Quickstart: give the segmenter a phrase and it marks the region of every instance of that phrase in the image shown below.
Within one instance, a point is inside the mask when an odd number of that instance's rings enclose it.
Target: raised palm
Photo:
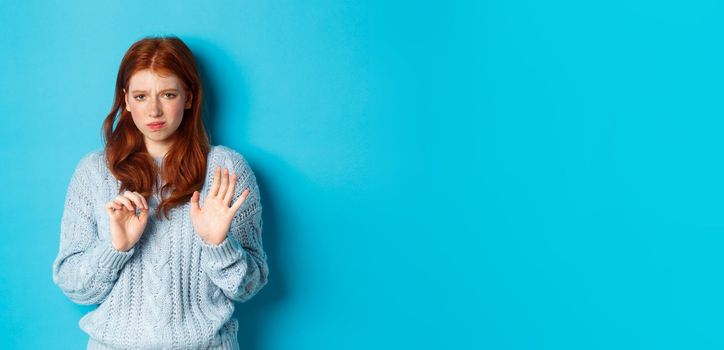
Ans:
[[[212,186],[204,200],[203,209],[199,204],[200,193],[196,190],[191,197],[191,207],[190,212],[193,227],[197,234],[206,242],[212,244],[217,245],[224,241],[230,228],[231,222],[236,212],[249,194],[249,189],[245,189],[239,198],[229,207],[232,197],[235,191],[236,181],[236,174],[232,173],[231,178],[229,178],[229,171],[225,168],[221,177],[221,169],[218,165],[214,174],[214,180]]]

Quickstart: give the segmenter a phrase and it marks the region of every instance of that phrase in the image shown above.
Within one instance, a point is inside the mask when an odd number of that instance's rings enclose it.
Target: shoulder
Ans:
[[[209,176],[212,176],[217,166],[220,166],[222,169],[227,168],[235,173],[238,179],[243,183],[248,183],[256,185],[256,176],[245,156],[239,152],[227,146],[221,145],[213,145],[210,151],[207,169]]]
[[[208,161],[210,170],[213,171],[216,166],[226,167],[230,169],[234,169],[238,171],[246,170],[250,171],[249,165],[245,157],[239,152],[230,147],[223,145],[213,145],[211,148]]]
[[[105,154],[103,149],[96,149],[84,154],[76,164],[75,173],[92,174],[97,174],[105,165]]]
[[[238,160],[244,159],[243,155],[239,152],[230,147],[223,145],[212,145],[210,151],[210,156],[214,156],[218,158],[232,158]]]
[[[89,196],[99,184],[100,179],[104,176],[103,170],[105,166],[105,156],[103,150],[93,150],[80,157],[76,164],[70,179],[69,192],[75,193],[82,196]]]

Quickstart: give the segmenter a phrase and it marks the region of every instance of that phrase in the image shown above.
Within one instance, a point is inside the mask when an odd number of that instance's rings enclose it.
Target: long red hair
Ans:
[[[114,102],[110,112],[103,122],[104,150],[110,171],[121,183],[119,194],[125,191],[137,191],[148,199],[157,188],[162,198],[155,216],[161,220],[161,212],[167,218],[171,209],[187,202],[195,190],[201,190],[205,177],[207,157],[210,147],[202,116],[202,84],[195,60],[189,48],[179,38],[172,36],[163,37],[146,37],[136,42],[128,49],[121,62],[116,81]],[[147,151],[143,135],[134,124],[131,113],[126,109],[123,89],[128,89],[129,80],[134,73],[146,69],[165,74],[173,73],[181,80],[187,93],[192,93],[191,109],[185,109],[182,121],[174,135],[175,140],[163,161],[161,169],[159,169],[154,159]],[[159,171],[164,183],[163,187],[158,188],[157,178]],[[117,124],[114,128],[117,116]]]

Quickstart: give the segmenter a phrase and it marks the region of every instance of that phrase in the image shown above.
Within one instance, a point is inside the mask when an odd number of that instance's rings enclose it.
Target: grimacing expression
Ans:
[[[146,142],[163,142],[172,140],[175,132],[178,128],[183,118],[184,110],[191,108],[192,94],[186,92],[180,79],[174,74],[160,74],[149,69],[145,69],[137,72],[131,76],[128,86],[128,91],[124,90],[126,108],[131,114],[135,125],[144,136]]]

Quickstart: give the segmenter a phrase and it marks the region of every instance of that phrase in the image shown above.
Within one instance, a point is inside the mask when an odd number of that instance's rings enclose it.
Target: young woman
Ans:
[[[77,163],[68,188],[61,223],[59,252],[53,264],[53,280],[72,301],[83,305],[100,304],[79,320],[79,327],[89,335],[88,349],[237,349],[238,321],[233,317],[234,301],[243,302],[254,296],[267,282],[268,268],[262,244],[262,209],[255,175],[242,155],[228,147],[209,144],[201,113],[203,95],[200,77],[191,50],[177,37],[147,37],[133,44],[122,59],[117,77],[114,104],[103,124],[105,147],[87,154]]]

